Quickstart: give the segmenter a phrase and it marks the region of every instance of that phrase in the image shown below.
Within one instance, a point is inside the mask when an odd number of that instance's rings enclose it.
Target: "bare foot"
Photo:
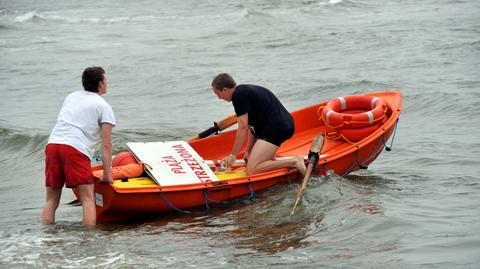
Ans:
[[[306,170],[307,170],[305,165],[303,157],[297,156],[295,159],[295,168],[301,173],[303,177],[306,175]]]

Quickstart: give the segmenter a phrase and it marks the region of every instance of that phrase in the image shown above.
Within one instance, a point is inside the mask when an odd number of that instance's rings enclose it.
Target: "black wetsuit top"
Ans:
[[[232,101],[237,117],[248,113],[248,124],[254,136],[261,139],[278,146],[286,140],[293,136],[294,130],[294,121],[290,114],[273,93],[264,87],[253,85],[244,84],[242,85],[238,85],[232,96]]]

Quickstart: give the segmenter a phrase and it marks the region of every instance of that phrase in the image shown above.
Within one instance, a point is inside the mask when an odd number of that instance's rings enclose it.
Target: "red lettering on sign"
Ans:
[[[176,144],[178,145],[173,145],[172,147],[175,151],[187,164],[201,182],[205,182],[204,179],[211,182],[211,180],[207,173],[199,163],[189,151],[181,144]]]
[[[187,173],[183,170],[183,168],[177,160],[171,156],[165,156],[163,157],[162,157],[164,161],[165,162],[171,167],[171,171],[176,174],[183,174]]]

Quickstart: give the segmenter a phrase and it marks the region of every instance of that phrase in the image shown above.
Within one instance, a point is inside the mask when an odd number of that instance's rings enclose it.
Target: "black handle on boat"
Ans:
[[[201,131],[198,135],[199,140],[201,138],[209,137],[208,136],[214,133],[216,133],[220,130],[217,123],[215,122],[214,121],[214,126],[211,127],[202,132]]]

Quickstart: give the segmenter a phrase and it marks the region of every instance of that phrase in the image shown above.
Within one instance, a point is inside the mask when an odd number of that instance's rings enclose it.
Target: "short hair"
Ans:
[[[233,88],[236,84],[236,83],[232,77],[229,74],[225,73],[220,73],[213,79],[212,84],[215,88],[219,90],[223,90],[223,88]]]
[[[103,68],[101,67],[92,66],[87,68],[83,71],[82,78],[82,84],[84,88],[86,91],[93,92],[97,93],[100,81],[103,81],[105,72]]]

